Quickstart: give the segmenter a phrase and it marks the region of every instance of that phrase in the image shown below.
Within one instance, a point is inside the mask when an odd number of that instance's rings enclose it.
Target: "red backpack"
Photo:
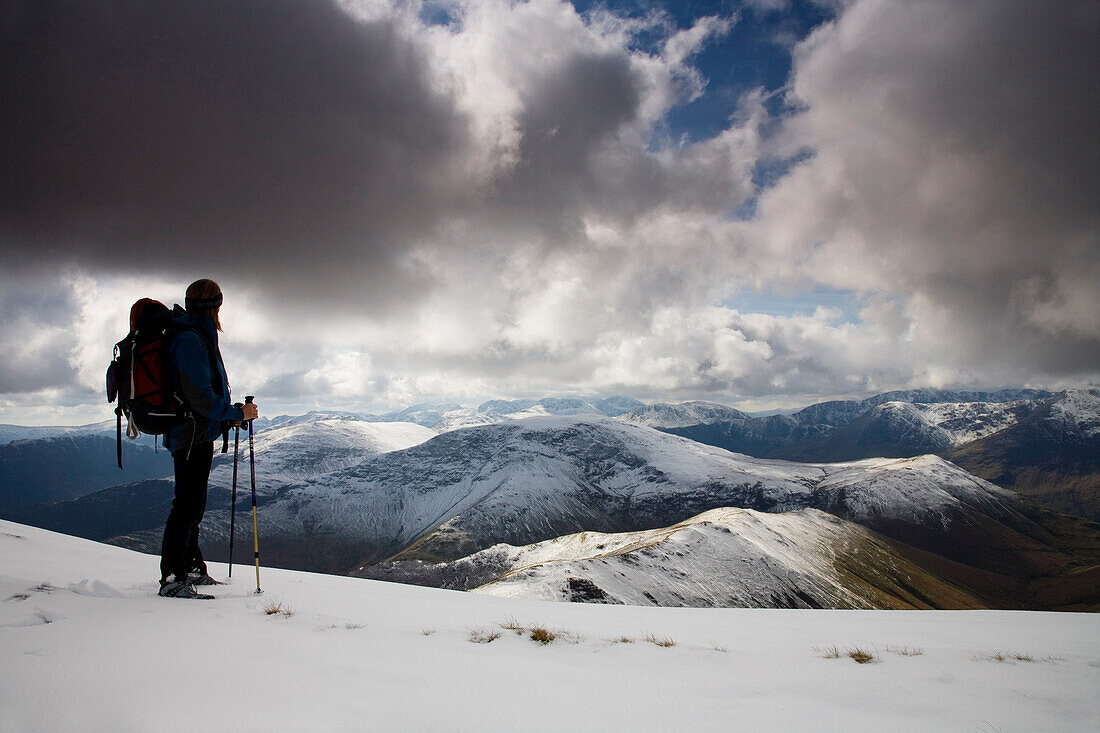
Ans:
[[[114,358],[106,372],[107,402],[118,402],[115,412],[118,447],[118,466],[122,469],[122,417],[127,417],[127,436],[135,440],[139,434],[162,435],[189,418],[190,409],[180,392],[170,361],[169,352],[172,338],[182,330],[194,330],[174,323],[171,313],[163,303],[144,297],[133,304],[130,314],[130,332],[114,348]]]

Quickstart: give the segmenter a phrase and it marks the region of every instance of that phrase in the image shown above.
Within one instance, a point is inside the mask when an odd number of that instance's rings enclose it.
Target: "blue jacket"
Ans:
[[[193,442],[212,441],[222,434],[225,421],[239,421],[243,419],[243,411],[233,405],[226,373],[218,345],[218,333],[212,318],[196,317],[175,304],[172,315],[174,323],[200,331],[183,330],[174,337],[169,352],[170,363],[177,378],[180,392],[190,406],[194,418],[164,434],[164,446],[170,450],[188,446]],[[213,349],[213,359],[208,351],[207,341]]]

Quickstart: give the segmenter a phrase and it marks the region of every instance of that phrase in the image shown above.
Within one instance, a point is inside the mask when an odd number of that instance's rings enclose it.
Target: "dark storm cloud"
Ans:
[[[238,279],[249,273],[291,297],[394,292],[407,284],[394,264],[398,241],[430,228],[452,194],[438,174],[462,145],[462,121],[449,98],[433,89],[421,51],[392,20],[356,21],[331,3],[278,0],[182,2],[160,0],[56,1],[7,2],[0,18],[0,92],[4,100],[0,120],[0,169],[0,225],[10,263],[72,260],[84,266],[177,271],[200,256]]]
[[[625,52],[603,55],[577,55],[563,59],[534,82],[517,121],[520,134],[519,163],[500,187],[503,210],[526,217],[536,216],[549,229],[555,229],[563,211],[575,212],[598,189],[593,174],[593,155],[625,125],[635,120],[642,98],[641,81],[631,67]]]

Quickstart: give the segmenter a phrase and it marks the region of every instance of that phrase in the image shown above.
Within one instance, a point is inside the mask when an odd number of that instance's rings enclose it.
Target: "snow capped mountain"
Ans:
[[[114,436],[116,431],[116,424],[114,419],[100,422],[77,426],[25,426],[6,424],[0,424],[0,445],[19,440],[29,440],[80,435],[107,435]]]
[[[320,420],[347,420],[367,422],[385,422],[384,417],[372,414],[330,410],[314,410],[302,415],[281,415],[271,418],[260,417],[254,423],[256,432],[313,422]]]
[[[906,402],[884,402],[868,409],[846,425],[838,428],[827,436],[825,442],[842,450],[844,446],[851,446],[860,456],[909,456],[942,451],[952,446],[951,436],[947,432],[930,421],[927,413],[918,405]]]
[[[546,398],[538,400],[495,400],[484,403],[472,410],[456,410],[445,415],[443,419],[431,427],[441,433],[466,427],[492,424],[506,420],[516,420],[553,415],[602,415],[612,417],[619,416],[644,405],[640,402],[629,397],[614,397],[603,399],[591,399],[576,397],[561,398]]]
[[[763,457],[808,461],[832,461],[876,457],[908,457],[925,453],[940,453],[1011,426],[1043,404],[1039,401],[932,402],[924,403],[906,399],[889,400],[881,395],[864,401],[840,401],[819,403],[790,415],[755,417],[745,415],[724,417],[718,409],[700,415],[697,422],[692,422],[692,409],[683,410],[683,420],[651,421],[653,427],[737,452]],[[888,393],[896,397],[945,399],[961,394],[922,390],[913,392]],[[1018,395],[1018,390],[1000,393],[973,393],[989,397]]]
[[[945,454],[949,459],[977,475],[1031,497],[1054,510],[1100,521],[1100,389],[1079,389],[1066,391],[1035,405],[1016,422],[999,431],[961,445]]]
[[[620,418],[632,424],[645,425],[655,428],[671,428],[714,423],[723,421],[742,420],[750,417],[738,410],[719,404],[697,401],[678,404],[660,403],[638,407]]]
[[[505,571],[474,592],[503,597],[639,605],[714,607],[878,608],[926,607],[930,599],[961,606],[981,607],[980,601],[929,577],[916,566],[898,557],[887,544],[863,527],[814,509],[775,514],[721,507],[667,528],[615,534],[584,532],[523,547],[498,545],[453,563],[453,572],[493,566]]]
[[[379,417],[382,421],[391,422],[410,422],[426,427],[432,427],[441,421],[449,414],[464,409],[461,405],[453,403],[434,404],[422,403],[400,410],[387,413]]]
[[[285,484],[265,508],[266,519],[284,533],[300,533],[304,521],[315,531],[361,543],[378,542],[377,554],[396,552],[419,540],[413,551],[426,557],[452,559],[500,542],[522,545],[581,530],[613,532],[666,526],[708,509],[730,505],[774,512],[816,506],[858,521],[888,520],[944,527],[959,510],[1011,512],[1011,495],[937,458],[865,461],[846,464],[799,464],[750,458],[610,418],[548,416],[446,433],[414,448],[382,455],[339,470]]]
[[[417,445],[436,436],[436,431],[413,423],[391,422],[367,422],[357,416],[326,413],[313,413],[300,419],[292,420],[254,435],[258,492],[266,493],[287,482],[353,465],[369,457]],[[229,454],[220,458],[219,463],[211,472],[210,486],[229,487],[232,482],[232,456],[234,436],[231,430]],[[239,451],[238,482],[248,475],[247,431],[242,428]]]
[[[949,525],[954,510],[964,506],[991,516],[997,516],[1012,510],[1013,493],[977,479],[951,463],[931,454],[912,458],[896,459],[869,459],[849,464],[833,464],[825,466],[831,470],[815,487],[815,505],[859,522],[873,525],[882,520],[900,521],[912,524]]]
[[[1022,415],[1028,414],[1034,407],[1033,401],[1023,400],[1019,401],[992,403],[988,402],[943,403],[931,403],[915,405],[929,424],[945,432],[952,446],[958,446],[986,436],[1006,428],[1017,423]]]
[[[1085,438],[1093,438],[1100,434],[1100,389],[1075,389],[1063,392],[1052,401],[1049,419],[1073,426],[1073,430]]]
[[[920,389],[892,391],[873,396],[863,401],[864,405],[873,405],[885,402],[899,401],[925,404],[944,403],[961,403],[972,402],[1001,403],[1049,399],[1054,394],[1046,390],[1030,389],[1016,389],[1008,388],[995,391],[944,390],[934,389]]]
[[[619,533],[668,527],[712,508],[735,507],[773,513],[814,508],[876,531],[893,544],[895,554],[922,567],[932,562],[935,577],[989,604],[1007,607],[1041,603],[1053,608],[1052,598],[1032,599],[1032,580],[1054,576],[1097,559],[1094,529],[1065,525],[1019,501],[1014,494],[975,477],[939,457],[874,459],[834,464],[808,464],[751,458],[613,419],[585,417],[531,419],[445,433],[432,441],[287,487],[265,511],[285,534],[302,533],[303,521],[330,540],[358,547],[363,561],[356,575],[429,584],[452,583],[453,573],[430,564],[461,558],[500,543],[522,546],[580,532]],[[469,577],[480,583],[497,576],[484,568]],[[1092,603],[1071,593],[1057,604]]]

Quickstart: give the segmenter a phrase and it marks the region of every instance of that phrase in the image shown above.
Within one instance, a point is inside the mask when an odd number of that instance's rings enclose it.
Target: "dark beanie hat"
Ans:
[[[216,296],[209,298],[185,298],[185,309],[190,312],[199,312],[212,310],[221,306],[223,302],[223,294],[219,292]]]

